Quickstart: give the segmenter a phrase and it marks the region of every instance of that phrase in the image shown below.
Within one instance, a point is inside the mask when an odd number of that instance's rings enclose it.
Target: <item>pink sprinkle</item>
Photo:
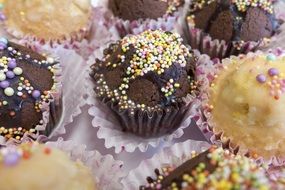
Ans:
[[[272,96],[276,95],[275,94],[275,93],[272,89],[270,92],[271,97]]]

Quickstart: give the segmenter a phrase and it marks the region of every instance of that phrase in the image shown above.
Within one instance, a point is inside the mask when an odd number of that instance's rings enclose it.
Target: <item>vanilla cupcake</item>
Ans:
[[[247,154],[256,158],[261,157],[268,161],[273,157],[284,158],[285,149],[283,145],[285,141],[284,131],[285,129],[285,122],[284,118],[285,108],[284,106],[285,102],[285,57],[279,50],[277,55],[270,53],[263,53],[249,54],[245,56],[233,57],[224,60],[222,64],[217,65],[217,72],[213,75],[214,80],[209,80],[210,77],[203,77],[199,79],[208,82],[204,83],[205,90],[203,96],[203,104],[204,114],[207,119],[208,128],[213,131],[217,140],[221,140],[224,145],[241,152]]]
[[[9,32],[17,38],[27,38],[31,40],[36,40],[42,43],[49,42],[55,42],[60,43],[66,41],[79,41],[88,35],[90,28],[90,21],[92,13],[91,5],[89,0],[56,1],[56,0],[47,1],[43,0],[35,0],[31,1],[19,0],[14,1],[4,0],[3,5],[3,13],[5,18],[4,23],[7,30]]]
[[[57,149],[48,147],[34,143],[21,144],[19,147],[11,147],[0,149],[0,185],[2,190],[36,190],[43,189],[66,190],[76,190],[80,189],[85,190],[94,190],[96,189],[94,180],[90,170],[79,161],[74,162],[63,152]]]

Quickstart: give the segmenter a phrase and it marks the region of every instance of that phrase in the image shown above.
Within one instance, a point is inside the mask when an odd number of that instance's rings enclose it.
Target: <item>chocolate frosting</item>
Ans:
[[[128,97],[136,103],[140,104],[144,104],[147,106],[153,106],[157,105],[166,106],[171,106],[172,100],[176,99],[177,100],[185,96],[189,93],[190,85],[188,77],[194,78],[194,71],[193,67],[195,63],[195,56],[189,56],[187,62],[188,63],[187,67],[183,67],[178,63],[173,63],[173,65],[167,69],[165,69],[165,72],[159,75],[155,72],[149,72],[142,77],[138,77],[135,79],[130,81],[129,85],[129,89],[127,93]],[[136,48],[132,46],[130,50],[126,54],[122,52],[121,45],[117,43],[110,46],[108,50],[105,51],[105,56],[110,55],[105,61],[96,60],[98,61],[95,65],[100,66],[100,70],[95,72],[97,72],[97,79],[95,75],[95,80],[98,80],[98,73],[103,74],[105,80],[110,89],[113,90],[119,87],[122,83],[124,77],[127,77],[126,70],[129,65],[129,63],[133,57],[133,52],[136,52]],[[180,84],[180,87],[176,89],[175,93],[171,96],[166,98],[163,94],[160,89],[165,86],[170,79],[172,79]],[[107,63],[119,63],[119,55],[125,55],[125,60],[124,64],[120,64],[116,68],[110,67]]]

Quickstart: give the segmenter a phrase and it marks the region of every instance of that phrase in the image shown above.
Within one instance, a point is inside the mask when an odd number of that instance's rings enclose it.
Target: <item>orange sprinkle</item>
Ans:
[[[11,111],[10,114],[11,117],[15,116],[16,113],[13,111]]]
[[[212,165],[216,165],[218,163],[214,160],[211,160],[210,163]]]
[[[29,159],[30,157],[30,153],[26,151],[24,151],[23,154],[23,158],[25,159]]]
[[[45,148],[44,151],[45,154],[49,155],[51,153],[51,149],[49,148]]]
[[[254,153],[253,152],[252,156],[255,160],[256,159],[258,158],[258,154]]]

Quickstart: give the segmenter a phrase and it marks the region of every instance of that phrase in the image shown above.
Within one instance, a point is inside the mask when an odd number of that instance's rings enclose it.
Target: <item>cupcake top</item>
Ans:
[[[79,161],[74,162],[63,152],[57,149],[48,147],[34,143],[25,143],[17,147],[0,148],[0,185],[2,190],[14,190],[18,189],[25,190],[51,189],[62,190],[78,190],[76,189],[92,190],[96,189],[94,180],[88,168],[86,167]]]
[[[118,103],[121,109],[133,109],[151,110],[164,108],[168,106],[176,105],[178,102],[182,102],[182,97],[184,97],[189,93],[193,93],[196,87],[193,81],[193,67],[195,63],[195,58],[193,54],[182,42],[182,38],[177,34],[157,30],[155,31],[146,31],[138,35],[133,35],[125,37],[105,50],[103,60],[96,60],[96,62],[92,67],[93,72],[92,75],[96,82],[96,92],[99,97],[106,98]]]
[[[227,42],[234,41],[258,41],[265,38],[269,38],[276,32],[278,24],[274,14],[273,5],[271,0],[196,0],[191,4],[189,13],[187,19],[188,23],[196,28],[198,28],[207,33],[214,39],[223,40]]]
[[[242,156],[237,156],[221,148],[213,147],[202,153],[198,154],[195,152],[192,153],[192,158],[176,168],[170,167],[165,167],[160,170],[156,169],[155,172],[157,176],[157,179],[148,178],[148,185],[140,187],[141,190],[157,190],[161,189],[178,190],[201,189],[239,189],[262,190],[271,189],[272,186],[264,168],[260,167],[252,160]]]
[[[55,76],[56,66],[57,62],[53,58],[45,57],[26,48],[8,41],[4,38],[0,38],[0,127],[0,135],[10,138],[13,137],[19,140],[26,131],[35,132],[35,127],[43,123],[42,118],[43,118],[42,111],[43,104],[51,99],[51,94],[55,89],[56,85]]]
[[[50,1],[42,0],[35,0],[31,1],[21,0],[16,0],[12,1],[8,0],[4,0],[3,7],[3,12],[6,18],[5,24],[9,31],[19,33],[23,36],[34,36],[40,39],[48,40],[55,39],[55,40],[64,38],[65,37],[70,37],[74,33],[78,32],[81,30],[86,30],[88,25],[91,13],[91,6],[89,0],[71,0],[67,1],[49,0]]]
[[[285,140],[284,134],[285,126],[285,120],[284,116],[285,110],[285,59],[284,55],[277,56],[273,54],[253,54],[252,56],[248,56],[237,58],[237,57],[226,60],[220,72],[215,76],[215,80],[213,81],[209,90],[209,99],[206,106],[207,111],[211,115],[210,120],[210,125],[214,127],[214,133],[223,132],[223,136],[231,140],[233,144],[240,145],[241,150],[249,150],[252,156],[261,156],[268,159],[272,156],[284,156],[285,152],[284,144]]]
[[[184,0],[143,0],[145,1],[137,0],[109,0],[109,6],[112,11],[113,11],[114,15],[124,20],[128,20],[132,21],[140,19],[156,19],[162,17],[166,14],[171,14],[177,11],[178,7],[182,6],[184,4]]]

